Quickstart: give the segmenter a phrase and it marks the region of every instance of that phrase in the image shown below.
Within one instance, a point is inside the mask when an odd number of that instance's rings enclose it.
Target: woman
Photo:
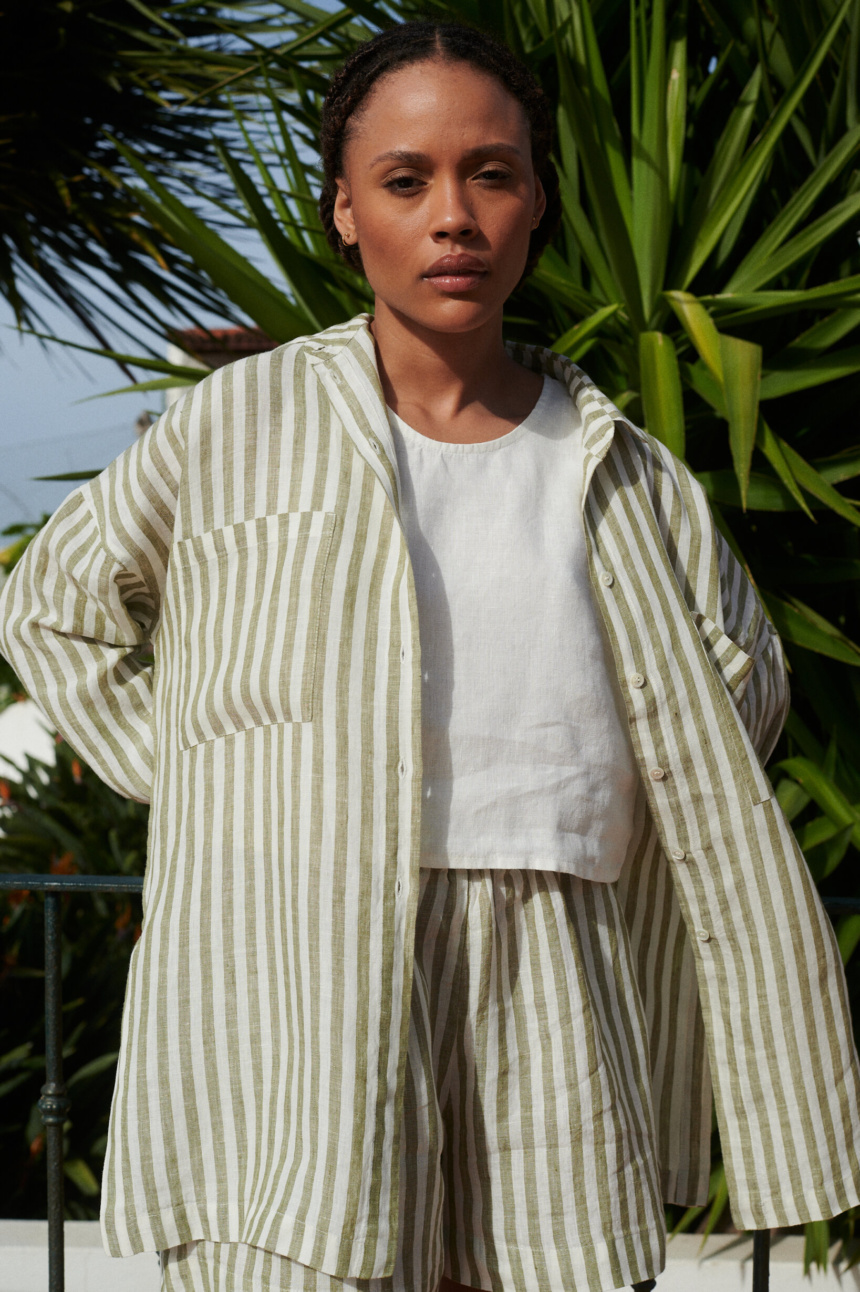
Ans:
[[[665,1265],[663,1202],[702,1203],[707,1199],[712,1077],[735,1221],[751,1229],[834,1215],[859,1201],[857,1068],[839,951],[765,770],[789,702],[779,641],[687,469],[608,402],[576,365],[550,351],[503,344],[503,305],[550,238],[559,211],[546,102],[529,75],[505,48],[474,30],[417,22],[387,31],[362,47],[332,79],[324,115],[322,216],[331,242],[372,284],[375,312],[212,374],[107,470],[70,496],[31,546],[2,594],[3,648],[57,727],[113,786],[152,805],[142,933],[132,956],[102,1192],[102,1237],[112,1255],[159,1249],[165,1288],[444,1291],[456,1286],[531,1292],[647,1286]]]

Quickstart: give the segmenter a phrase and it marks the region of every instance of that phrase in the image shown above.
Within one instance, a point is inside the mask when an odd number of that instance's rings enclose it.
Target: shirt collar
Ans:
[[[584,463],[583,500],[595,468],[608,452],[614,438],[616,423],[621,422],[636,438],[645,439],[646,433],[621,412],[574,361],[545,347],[505,341],[506,351],[524,366],[563,381],[579,412],[583,429],[583,459]],[[367,409],[376,425],[375,430],[387,444],[390,437],[383,391],[379,380],[375,344],[369,327],[372,317],[369,313],[361,313],[344,323],[338,324],[307,339],[306,345],[316,355],[332,365],[348,380],[360,373],[366,393],[375,396],[379,408]]]

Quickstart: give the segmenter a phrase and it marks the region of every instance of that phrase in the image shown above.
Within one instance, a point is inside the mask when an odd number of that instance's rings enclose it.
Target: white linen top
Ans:
[[[422,657],[422,746],[423,760],[421,866],[548,869],[603,882],[616,878],[630,840],[637,773],[624,703],[618,688],[611,651],[591,590],[580,507],[582,428],[578,410],[562,383],[546,375],[537,405],[521,425],[489,442],[458,444],[437,441],[419,433],[388,408],[401,484],[401,513],[415,577]]]

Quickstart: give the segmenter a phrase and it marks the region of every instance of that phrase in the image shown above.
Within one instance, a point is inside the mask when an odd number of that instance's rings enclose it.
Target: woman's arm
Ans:
[[[767,763],[780,735],[790,708],[790,692],[782,643],[750,581],[722,534],[715,527],[720,569],[720,585],[725,632],[755,663],[737,706],[741,717],[763,764]]]
[[[127,798],[149,802],[153,768],[152,664],[145,656],[160,619],[161,598],[172,539],[184,445],[180,429],[181,409],[192,401],[186,399],[173,406],[148,431],[93,480],[70,494],[25,551],[0,593],[0,647],[31,696],[70,746],[113,788]]]

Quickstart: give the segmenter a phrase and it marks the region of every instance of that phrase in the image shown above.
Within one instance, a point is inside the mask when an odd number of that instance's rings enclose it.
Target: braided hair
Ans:
[[[336,180],[343,175],[343,157],[351,119],[360,109],[376,82],[388,73],[411,64],[433,59],[464,62],[497,79],[522,106],[530,128],[532,164],[546,194],[546,211],[531,235],[524,277],[532,271],[561,221],[561,207],[557,172],[550,158],[554,125],[548,99],[530,72],[506,46],[483,31],[460,24],[413,21],[390,27],[358,46],[331,78],[322,110],[320,141],[324,179],[319,201],[320,214],[328,243],[354,270],[364,271],[358,246],[344,243],[333,221],[337,190]]]

